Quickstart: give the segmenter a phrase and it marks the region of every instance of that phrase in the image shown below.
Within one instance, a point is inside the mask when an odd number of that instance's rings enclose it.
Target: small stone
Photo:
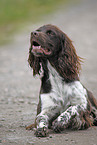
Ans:
[[[25,127],[26,129],[26,125],[22,124],[18,127],[23,127],[24,128]]]
[[[15,132],[15,130],[14,129],[10,129],[7,131],[11,132]]]
[[[1,121],[5,121],[4,117],[3,119],[2,117]]]
[[[72,140],[71,139],[72,143],[76,143],[76,141]]]
[[[28,142],[28,144],[34,145],[34,143],[32,142]]]
[[[52,138],[51,134],[49,137],[50,138]]]
[[[66,138],[65,141],[68,141],[68,138]]]

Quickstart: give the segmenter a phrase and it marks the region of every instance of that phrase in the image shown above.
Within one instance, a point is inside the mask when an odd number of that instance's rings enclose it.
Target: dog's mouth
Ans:
[[[45,48],[38,43],[37,41],[33,41],[32,44],[32,48],[31,52],[36,56],[39,57],[37,56],[47,55],[51,55],[51,50],[49,48]]]

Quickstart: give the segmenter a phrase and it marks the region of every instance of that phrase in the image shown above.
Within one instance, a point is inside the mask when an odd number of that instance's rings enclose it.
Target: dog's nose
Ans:
[[[33,31],[31,34],[37,37],[39,34],[37,31]]]

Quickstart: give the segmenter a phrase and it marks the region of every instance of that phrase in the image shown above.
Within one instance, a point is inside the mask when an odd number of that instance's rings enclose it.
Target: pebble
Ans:
[[[66,138],[65,141],[68,141],[68,138]]]
[[[49,137],[50,138],[52,138],[51,134]]]
[[[27,144],[35,145],[34,144],[33,142],[27,142]]]
[[[4,117],[3,119],[2,117],[1,121],[5,121]]]
[[[15,130],[14,129],[10,129],[7,131],[11,132],[15,132]]]

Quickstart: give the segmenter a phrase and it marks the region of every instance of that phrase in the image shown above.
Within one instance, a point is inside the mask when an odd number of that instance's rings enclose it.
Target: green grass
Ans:
[[[41,17],[52,12],[58,8],[58,6],[62,5],[63,3],[65,4],[69,1],[67,0],[0,0],[0,44],[3,44],[7,42],[12,34],[18,30],[18,29],[26,24],[26,22],[30,22],[35,23],[35,22],[40,20]]]

